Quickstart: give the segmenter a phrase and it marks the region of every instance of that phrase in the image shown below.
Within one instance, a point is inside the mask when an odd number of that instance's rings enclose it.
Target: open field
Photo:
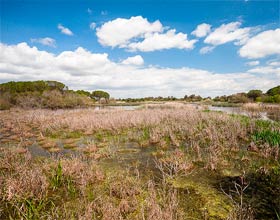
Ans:
[[[119,109],[105,109],[95,110],[91,108],[67,110],[30,110],[14,109],[0,112],[0,189],[0,219],[143,219],[155,220],[192,219],[279,219],[280,211],[280,123],[257,119],[255,114],[261,106],[248,105],[243,107],[252,112],[251,117],[216,112],[190,105],[172,104],[153,105],[131,111]]]

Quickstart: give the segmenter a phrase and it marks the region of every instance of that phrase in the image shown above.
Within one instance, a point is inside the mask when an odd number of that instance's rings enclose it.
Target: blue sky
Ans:
[[[56,79],[70,85],[70,88],[91,90],[98,89],[108,90],[114,97],[137,97],[155,95],[172,95],[180,97],[190,93],[198,93],[205,96],[226,94],[258,88],[265,90],[276,85],[280,84],[280,58],[280,43],[278,39],[279,34],[280,10],[279,1],[203,1],[165,0],[151,1],[123,0],[119,1],[107,0],[102,1],[30,0],[1,0],[1,48],[4,52],[0,57],[0,82],[16,80]],[[202,23],[200,36],[194,32]],[[25,61],[29,55],[35,59]],[[46,67],[53,64],[51,71]],[[36,60],[47,55],[43,60]],[[91,22],[95,25],[90,28]]]

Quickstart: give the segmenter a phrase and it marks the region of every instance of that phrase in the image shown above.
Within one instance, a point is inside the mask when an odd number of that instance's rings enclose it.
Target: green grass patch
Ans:
[[[273,123],[267,120],[256,120],[256,127],[261,130],[271,129],[271,126],[272,128]]]
[[[45,136],[55,139],[60,138],[65,139],[74,138],[72,139],[83,137],[81,136],[85,136],[84,135],[82,131],[68,131],[58,130],[60,131],[52,130],[46,130],[44,134],[45,134]]]
[[[261,131],[255,132],[252,136],[253,141],[257,143],[267,143],[271,146],[280,146],[280,133],[279,131],[267,130],[263,130]]]
[[[50,183],[51,181],[51,185],[53,189],[54,190],[58,188],[62,185],[63,180],[63,176],[62,167],[61,163],[59,162],[56,168],[55,170],[54,168],[52,175]]]
[[[222,102],[215,102],[211,105],[217,107],[240,107],[241,105],[236,103]]]

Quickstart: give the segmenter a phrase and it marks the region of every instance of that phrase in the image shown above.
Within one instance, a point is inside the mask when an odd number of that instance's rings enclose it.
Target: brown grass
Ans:
[[[255,122],[251,120],[244,121],[226,114],[222,114],[214,112],[202,112],[194,107],[181,104],[183,105],[172,105],[172,108],[165,108],[141,109],[132,111],[118,110],[98,110],[90,109],[58,110],[54,111],[50,110],[14,110],[7,113],[0,113],[4,116],[2,121],[4,129],[15,134],[22,146],[33,137],[42,138],[51,134],[55,135],[62,131],[67,132],[77,132],[89,134],[94,134],[101,131],[109,132],[113,135],[118,135],[123,133],[127,133],[128,138],[133,141],[137,141],[140,145],[145,146],[152,144],[156,144],[164,148],[168,148],[171,146],[178,147],[191,148],[195,155],[196,160],[207,160],[206,167],[214,171],[219,164],[219,159],[224,151],[231,149],[239,149],[241,144],[248,142],[251,134],[256,127]],[[89,146],[84,150],[91,154],[99,154],[95,146]]]
[[[3,191],[2,197],[4,200],[11,201],[16,200],[20,198],[32,197],[37,199],[41,199],[45,196],[46,190],[48,186],[47,179],[42,173],[44,173],[44,166],[40,166],[32,167],[31,155],[27,152],[23,154],[19,155],[17,151],[12,154],[8,151],[3,151],[1,154],[0,166],[0,170],[4,170],[6,175],[4,175],[2,182]]]
[[[250,160],[258,158],[265,159],[264,164],[273,163],[279,159],[279,148],[264,147],[266,143],[262,143],[262,149],[258,149],[258,143],[254,143],[256,149],[253,153],[243,147],[251,142],[251,135],[260,128],[257,121],[245,117],[235,116],[214,112],[204,112],[191,106],[178,104],[166,107],[150,107],[133,111],[81,109],[69,110],[24,110],[16,109],[0,112],[0,131],[3,136],[5,148],[1,148],[0,155],[0,181],[1,187],[0,210],[4,212],[0,218],[29,219],[34,218],[57,219],[154,219],[175,220],[184,219],[184,213],[181,209],[178,193],[167,180],[189,175],[195,170],[201,170],[217,175],[224,167],[228,168],[237,167],[247,164],[261,166]],[[114,170],[109,167],[101,167],[100,158],[113,154],[118,154],[117,147],[127,141],[138,142],[140,146],[146,147],[152,144],[156,150],[155,154],[160,155],[156,159],[155,168],[163,176],[156,183],[150,179],[141,178],[143,174],[135,166],[134,173],[126,170]],[[90,138],[84,140],[84,151],[90,156],[48,158],[40,159],[31,157],[28,148],[33,141],[54,147],[57,139],[62,139],[62,143],[74,145],[76,140],[81,140],[79,135]],[[244,210],[238,208],[230,215],[228,219],[237,219]],[[269,129],[274,130],[280,129],[275,125],[271,124]],[[15,149],[9,148],[12,144],[17,145]],[[69,138],[61,133],[75,136]],[[239,152],[245,154],[241,160]],[[230,164],[239,160],[240,164]],[[114,145],[114,149],[110,149],[110,145]],[[35,206],[35,211],[29,207]],[[272,154],[274,161],[270,160]]]
[[[72,219],[75,215],[75,219],[101,219],[105,220],[122,219],[157,219],[174,220],[181,219],[179,216],[178,204],[176,191],[166,188],[166,191],[159,190],[152,181],[145,182],[125,171],[120,171],[114,174],[105,174],[94,162],[75,157],[69,158],[34,160],[29,153],[19,154],[12,150],[2,150],[0,153],[1,158],[0,163],[1,176],[0,181],[1,186],[0,201],[1,219],[11,218],[14,219]],[[55,177],[60,180],[60,184],[54,188],[53,177]],[[62,167],[61,176],[59,175],[58,164]]]

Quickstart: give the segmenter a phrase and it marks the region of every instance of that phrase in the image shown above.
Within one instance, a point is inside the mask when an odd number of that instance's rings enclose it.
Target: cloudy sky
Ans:
[[[63,82],[72,89],[83,89],[91,91],[98,89],[106,90],[114,97],[174,96],[181,97],[195,93],[204,96],[214,96],[258,89],[266,90],[280,84],[280,6],[279,0],[254,1],[248,0],[216,1],[158,0],[84,0],[80,1],[68,0],[1,0],[0,61],[0,83],[9,81],[38,80],[55,80]]]

